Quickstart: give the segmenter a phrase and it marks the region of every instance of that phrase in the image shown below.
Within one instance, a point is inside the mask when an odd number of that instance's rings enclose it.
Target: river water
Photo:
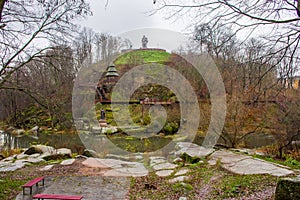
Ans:
[[[3,131],[0,131],[0,150],[5,149],[9,150],[14,149],[27,148],[35,144],[40,144],[47,145],[51,146],[55,148],[63,148],[63,147],[72,149],[73,152],[77,152],[83,149],[84,149],[84,147],[78,135],[73,133],[71,134],[66,133],[62,134],[55,134],[51,133],[47,134],[42,134],[38,137],[26,135],[19,137],[12,136],[11,134]]]
[[[31,136],[25,135],[21,137],[17,137],[13,136],[9,133],[0,130],[0,149],[6,149],[10,150],[12,149],[27,148],[34,144],[40,144],[52,146],[55,148],[68,148],[72,150],[72,152],[79,153],[85,149],[85,148],[80,138],[77,134],[71,133],[56,134],[52,133],[46,134],[42,134],[38,137]],[[246,148],[256,148],[273,144],[276,143],[272,135],[264,134],[258,134],[252,135],[246,138],[244,142]],[[196,137],[194,141],[195,143],[200,145],[203,141],[204,137]],[[127,141],[126,140],[119,138],[114,139],[120,144]],[[87,134],[90,137],[101,137],[99,136],[94,136]],[[130,142],[136,142],[140,143],[140,140]],[[104,140],[99,138],[99,142]],[[107,137],[103,135],[104,139]],[[153,142],[156,143],[158,142]]]

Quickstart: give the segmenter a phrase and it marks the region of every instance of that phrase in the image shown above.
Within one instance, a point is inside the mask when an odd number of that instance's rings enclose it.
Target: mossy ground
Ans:
[[[144,177],[132,178],[130,193],[130,199],[134,200],[139,199],[178,199],[183,196],[189,199],[220,199],[231,198],[242,199],[252,194],[266,190],[275,189],[278,178],[267,175],[239,175],[233,174],[222,169],[218,166],[211,166],[206,163],[197,163],[189,166],[183,166],[190,170],[187,174],[190,178],[182,183],[178,182],[174,183],[169,183],[169,179],[173,178],[173,176],[165,178],[159,177],[153,173],[148,176]]]

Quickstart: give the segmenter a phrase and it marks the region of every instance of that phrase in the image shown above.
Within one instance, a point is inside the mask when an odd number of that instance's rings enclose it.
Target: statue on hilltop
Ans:
[[[143,34],[142,43],[142,48],[147,48],[148,38],[144,35]]]

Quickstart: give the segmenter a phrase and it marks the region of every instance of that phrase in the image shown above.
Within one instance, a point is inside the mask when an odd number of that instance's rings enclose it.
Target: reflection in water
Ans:
[[[5,149],[9,150],[16,149],[28,148],[33,144],[41,144],[51,146],[55,148],[69,148],[73,151],[71,152],[76,152],[83,151],[84,148],[82,143],[80,139],[77,134],[67,134],[69,133],[59,134],[50,133],[48,134],[44,133],[39,136],[38,138],[34,136],[26,135],[21,136],[17,137],[13,136],[11,133],[5,132],[0,133],[0,150]]]
[[[32,142],[37,141],[37,140],[30,136],[25,135],[23,136],[14,137],[11,133],[6,132],[2,132],[1,134],[0,132],[0,149],[4,149],[8,150],[24,148],[28,148]]]
[[[0,130],[0,151],[2,149],[4,142],[3,143],[4,137],[3,132],[4,131]]]
[[[27,148],[34,144],[41,144],[51,146],[55,148],[67,148],[71,149],[75,153],[82,153],[85,148],[82,142],[90,148],[88,149],[94,150],[101,155],[114,154],[121,155],[125,153],[132,152],[151,152],[156,150],[169,143],[171,139],[167,138],[154,137],[142,140],[131,137],[121,137],[115,136],[107,138],[105,135],[99,135],[91,134],[87,133],[78,135],[79,134],[68,134],[70,133],[58,134],[53,133],[45,134],[47,133],[40,134],[38,138],[37,137],[25,135],[20,137],[15,137],[9,133],[0,131],[0,150],[5,149],[9,150],[14,149]],[[254,134],[244,139],[244,143],[246,148],[255,148],[259,147],[273,144],[276,142],[272,136],[273,135],[264,134]],[[201,145],[204,138],[198,136],[194,139],[194,143]],[[171,149],[167,149],[165,153],[169,153],[167,151]],[[221,143],[223,141],[218,141]]]
[[[273,135],[261,133],[258,133],[250,135],[249,136],[244,138],[242,142],[244,143],[244,147],[250,149],[257,148],[265,146],[272,145],[277,142],[276,141]],[[199,145],[202,145],[203,140],[204,142],[204,137],[202,136],[196,135],[196,136],[193,142]],[[219,140],[218,139],[218,144],[221,144],[226,146],[230,146],[230,143],[225,141],[221,136]]]

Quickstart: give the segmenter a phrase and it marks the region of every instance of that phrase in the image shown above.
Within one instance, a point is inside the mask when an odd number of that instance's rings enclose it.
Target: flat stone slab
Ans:
[[[153,166],[153,169],[157,171],[158,170],[164,170],[173,169],[177,167],[177,165],[172,164],[168,162],[164,162],[166,163],[161,163]]]
[[[37,153],[35,154],[29,155],[29,158],[36,158],[40,157],[41,154]]]
[[[179,176],[174,178],[173,178],[167,181],[170,183],[181,182],[182,182],[188,179],[188,177],[186,176]]]
[[[47,171],[53,168],[54,165],[46,165],[48,166],[44,166],[44,167],[39,170],[41,171]]]
[[[68,160],[64,160],[59,164],[62,165],[72,165],[75,161],[75,159],[66,159]]]
[[[109,167],[101,162],[99,162],[99,160],[95,158],[87,158],[86,160],[82,162],[82,164],[88,167],[95,168],[101,168],[106,169],[104,168],[109,168]]]
[[[25,159],[29,157],[30,156],[22,153],[18,155],[15,157],[18,159]]]
[[[148,170],[146,169],[142,163],[125,161],[113,159],[105,159],[93,158],[89,158],[82,162],[82,164],[88,167],[106,169],[110,169],[105,171],[103,175],[106,176],[145,176],[148,174]]]
[[[15,158],[15,156],[11,156],[6,158],[0,161],[5,162],[13,161]]]
[[[211,154],[215,151],[213,148],[207,148],[188,142],[178,142],[175,147],[178,151],[175,152],[175,155],[179,156],[184,153],[185,153],[192,157],[197,157],[202,158],[200,157],[205,157]]]
[[[166,159],[167,158],[161,157],[150,157],[150,166],[153,167],[155,165],[167,162]]]
[[[189,172],[189,170],[187,169],[180,169],[176,174],[175,172],[175,176],[185,175],[185,174]]]
[[[175,171],[171,170],[160,170],[162,171],[157,171],[156,174],[157,175],[161,177],[171,176],[170,175]]]
[[[141,165],[134,168],[124,168],[112,169],[104,172],[103,175],[104,176],[121,177],[137,177],[146,176],[148,175],[148,171],[141,163]]]
[[[292,170],[286,169],[286,167],[275,164],[262,160],[250,157],[251,156],[236,154],[230,151],[222,150],[220,150],[215,152],[211,155],[211,159],[210,163],[214,164],[216,160],[220,160],[224,168],[234,173],[241,174],[241,175],[252,174],[269,174],[275,176],[286,176],[294,173]]]
[[[33,158],[29,157],[28,159],[24,160],[24,162],[33,163],[38,163],[45,162],[45,160],[43,159],[37,158]]]
[[[5,172],[14,171],[21,168],[25,166],[25,163],[23,162],[10,163],[6,163],[2,162],[1,164],[0,162],[0,172]]]

